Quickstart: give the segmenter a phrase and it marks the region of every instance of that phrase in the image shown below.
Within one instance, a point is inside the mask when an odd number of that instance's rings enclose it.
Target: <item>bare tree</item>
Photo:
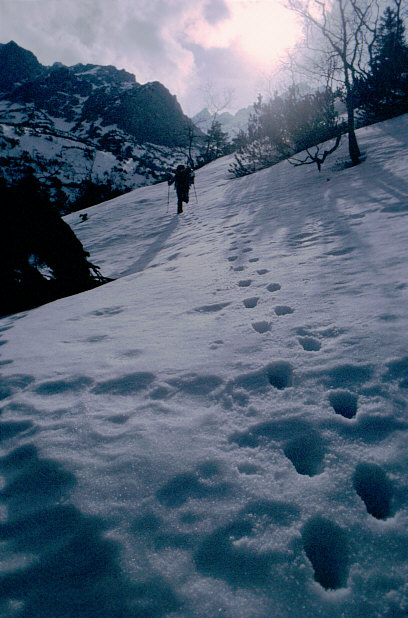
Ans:
[[[349,142],[349,154],[353,164],[358,164],[361,156],[355,132],[355,106],[353,94],[353,88],[357,77],[365,73],[370,59],[370,55],[376,36],[379,11],[377,0],[334,0],[330,2],[326,0],[286,0],[286,6],[300,17],[304,27],[306,49],[311,52],[314,59],[314,65],[308,69],[316,74],[323,70],[327,76],[327,68],[330,67],[330,73],[339,80],[344,89],[347,114],[347,123]]]
[[[222,130],[222,126],[219,120],[219,115],[230,107],[234,98],[234,91],[231,89],[225,89],[221,92],[216,91],[209,80],[203,89],[205,103],[209,116],[206,120],[206,127],[202,127],[205,133],[204,142],[204,148],[200,158],[202,163],[206,163],[224,154],[228,144],[228,134]],[[196,124],[200,126],[200,120]]]
[[[191,119],[186,122],[185,128],[188,144],[188,152],[187,156],[188,160],[188,163],[190,167],[194,168],[193,147],[197,137],[199,135],[199,131]]]
[[[232,104],[234,97],[234,90],[226,88],[221,92],[215,91],[212,83],[209,80],[203,88],[204,94],[204,98],[206,106],[211,116],[216,119],[220,113],[226,110]]]
[[[325,149],[322,154],[320,145],[315,146],[314,152],[311,151],[311,149],[306,149],[307,156],[303,159],[296,157],[289,158],[288,162],[295,167],[299,166],[312,164],[314,163],[317,165],[319,173],[321,171],[321,167],[325,161],[327,157],[335,151],[339,147],[341,139],[341,135],[338,135],[333,146],[329,149]]]

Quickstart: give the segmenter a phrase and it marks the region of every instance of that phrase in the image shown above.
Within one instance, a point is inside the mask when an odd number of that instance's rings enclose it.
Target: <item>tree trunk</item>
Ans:
[[[353,165],[359,165],[361,153],[358,144],[355,132],[354,106],[353,101],[353,94],[349,91],[346,97],[347,116],[348,128],[348,132],[349,154]]]

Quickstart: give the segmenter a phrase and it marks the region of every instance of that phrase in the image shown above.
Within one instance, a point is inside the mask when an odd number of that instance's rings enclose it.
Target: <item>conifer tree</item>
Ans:
[[[381,19],[373,49],[370,72],[366,78],[359,81],[356,88],[356,93],[360,100],[360,105],[363,110],[363,117],[368,122],[379,121],[408,111],[408,46],[405,39],[405,28],[399,12],[399,7],[397,3],[395,9],[387,7]]]
[[[222,130],[222,125],[215,114],[210,127],[205,137],[205,145],[203,154],[201,156],[201,163],[207,163],[226,154],[230,151],[228,134]]]
[[[41,189],[39,182],[31,174],[12,187],[7,187],[3,182],[0,191],[2,200],[1,211],[0,242],[0,316],[31,308],[59,298],[87,290],[107,281],[99,272],[99,269],[88,261],[89,255],[70,227],[50,204]]]

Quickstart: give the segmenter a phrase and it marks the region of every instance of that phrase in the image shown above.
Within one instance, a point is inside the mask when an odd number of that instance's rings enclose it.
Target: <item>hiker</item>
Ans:
[[[188,203],[189,201],[189,191],[190,187],[194,182],[195,175],[193,170],[189,167],[182,165],[178,165],[176,170],[174,174],[168,181],[169,186],[174,183],[177,194],[178,202],[178,209],[177,214],[183,213],[183,202]]]

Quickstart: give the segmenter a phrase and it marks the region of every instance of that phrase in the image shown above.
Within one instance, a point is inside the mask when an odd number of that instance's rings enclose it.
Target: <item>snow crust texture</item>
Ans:
[[[173,194],[167,211],[167,185],[147,186],[88,210],[87,222],[75,213],[66,218],[104,274],[117,280],[93,290],[0,321],[0,545],[0,615],[7,617],[99,618],[166,617],[290,618],[399,617],[408,616],[407,357],[408,117],[401,117],[357,132],[366,159],[356,168],[346,167],[346,144],[319,174],[309,167],[292,168],[285,162],[247,178],[229,179],[227,157],[197,171],[196,190],[182,216],[177,216]]]

